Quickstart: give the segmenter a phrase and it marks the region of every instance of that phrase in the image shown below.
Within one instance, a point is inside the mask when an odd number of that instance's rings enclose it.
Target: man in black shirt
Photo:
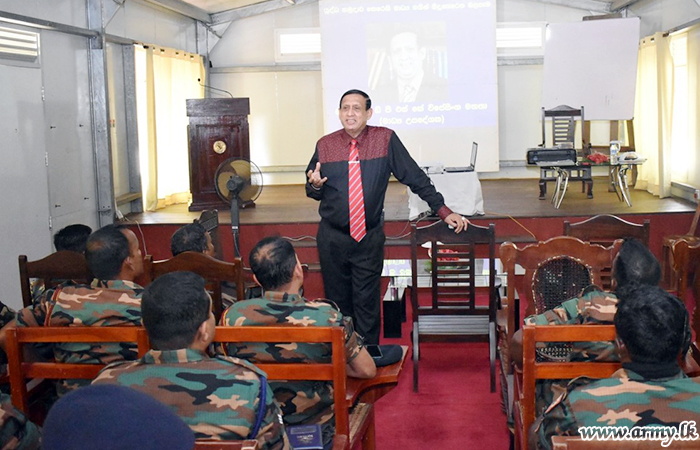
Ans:
[[[383,246],[385,239],[383,228],[383,205],[390,175],[394,176],[418,195],[447,223],[458,233],[468,226],[468,221],[445,206],[443,196],[435,190],[430,179],[416,164],[393,130],[382,127],[366,126],[372,115],[371,100],[367,94],[358,90],[350,90],[341,97],[339,115],[343,129],[322,137],[317,143],[315,152],[308,166],[306,190],[307,196],[320,201],[319,212],[321,218],[317,238],[317,242],[326,297],[336,302],[344,315],[353,317],[357,332],[370,344],[378,344],[380,327],[380,280],[383,264]]]

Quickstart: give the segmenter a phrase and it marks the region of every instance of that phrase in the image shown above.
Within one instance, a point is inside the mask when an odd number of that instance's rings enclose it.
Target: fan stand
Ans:
[[[230,208],[232,235],[233,233],[234,253],[235,257],[240,258],[239,233],[240,218],[239,211],[239,194],[245,185],[245,181],[240,176],[236,175],[231,177],[227,182],[227,188],[232,195]]]

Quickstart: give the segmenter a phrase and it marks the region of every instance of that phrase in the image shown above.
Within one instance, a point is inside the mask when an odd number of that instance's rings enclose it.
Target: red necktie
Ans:
[[[366,233],[364,202],[359,155],[357,148],[357,141],[352,139],[348,162],[349,190],[349,202],[350,234],[358,243],[365,237]]]

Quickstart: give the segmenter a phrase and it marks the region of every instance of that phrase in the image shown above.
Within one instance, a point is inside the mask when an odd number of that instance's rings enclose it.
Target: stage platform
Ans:
[[[549,200],[538,200],[539,188],[537,179],[497,180],[481,180],[486,215],[474,218],[486,220],[509,218],[523,218],[586,217],[597,214],[633,215],[646,214],[661,214],[694,212],[695,207],[692,203],[672,198],[660,199],[644,191],[631,189],[632,208],[619,201],[614,192],[607,192],[607,178],[594,178],[594,198],[589,200],[576,183],[571,183],[560,209],[555,209]],[[318,223],[318,202],[306,197],[303,185],[287,185],[283,186],[265,186],[253,209],[241,209],[240,217],[241,225]],[[189,223],[199,216],[199,212],[189,212],[186,204],[168,206],[158,211],[129,215],[129,219],[144,224],[174,225]],[[406,221],[408,216],[408,194],[405,186],[397,182],[390,182],[385,202],[385,218],[387,222]],[[221,207],[219,216],[221,224],[231,224],[228,211]]]
[[[619,201],[614,192],[607,192],[607,178],[594,178],[594,199],[588,199],[578,183],[572,183],[560,208],[556,210],[549,200],[538,200],[539,188],[537,179],[499,180],[481,180],[486,215],[470,217],[477,224],[495,223],[498,236],[526,236],[533,239],[542,240],[561,234],[564,220],[578,221],[597,214],[614,214],[639,223],[648,218],[651,222],[651,249],[659,256],[661,247],[661,239],[664,235],[687,232],[695,207],[694,203],[673,198],[660,199],[644,191],[631,190],[632,208]],[[266,186],[256,201],[256,208],[240,209],[241,233],[241,254],[245,255],[256,241],[268,235],[276,234],[289,237],[312,264],[315,256],[304,249],[309,248],[315,254],[315,236],[319,220],[318,203],[306,197],[303,184],[280,186]],[[169,206],[159,211],[128,215],[125,224],[140,224],[147,243],[147,252],[157,259],[170,258],[169,238],[177,228],[194,220],[201,212],[189,212],[186,204]],[[408,194],[405,186],[397,182],[391,182],[385,200],[385,230],[387,237],[387,257],[393,257],[398,250],[403,256],[410,227],[408,216]],[[229,211],[222,207],[219,212],[220,230],[226,259],[233,256]]]
[[[696,207],[694,203],[672,198],[660,199],[644,191],[631,190],[632,208],[619,201],[615,193],[607,191],[607,179],[601,177],[594,180],[594,199],[588,199],[578,183],[571,184],[559,210],[555,209],[549,200],[539,200],[538,179],[503,180],[485,180],[481,182],[486,215],[469,218],[478,225],[495,224],[497,239],[521,242],[544,240],[562,234],[564,219],[576,222],[597,214],[614,214],[633,222],[642,223],[646,219],[650,219],[650,249],[660,258],[662,236],[687,233]],[[289,238],[296,247],[300,260],[311,267],[305,287],[312,298],[323,296],[320,274],[316,270],[318,259],[315,240],[319,219],[317,202],[306,197],[303,185],[286,186],[266,186],[256,201],[256,207],[240,210],[240,252],[246,265],[248,252],[261,238],[272,235],[279,235]],[[155,260],[170,258],[170,238],[177,229],[199,217],[200,212],[188,212],[187,204],[171,206],[157,211],[128,215],[124,223],[132,227],[142,242],[144,254],[151,254]],[[385,202],[385,231],[387,238],[384,255],[388,259],[410,259],[409,243],[410,223],[408,219],[408,196],[405,185],[393,181],[389,187]],[[234,253],[229,211],[222,208],[219,213],[219,231],[225,260],[232,260]]]

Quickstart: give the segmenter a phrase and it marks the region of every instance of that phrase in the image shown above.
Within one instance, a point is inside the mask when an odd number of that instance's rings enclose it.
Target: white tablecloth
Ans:
[[[430,177],[437,190],[444,196],[446,205],[453,211],[465,216],[484,215],[483,199],[481,186],[476,172],[452,172],[454,173],[431,174]],[[408,188],[409,198],[409,219],[413,220],[422,213],[430,210],[428,204],[422,200]]]

